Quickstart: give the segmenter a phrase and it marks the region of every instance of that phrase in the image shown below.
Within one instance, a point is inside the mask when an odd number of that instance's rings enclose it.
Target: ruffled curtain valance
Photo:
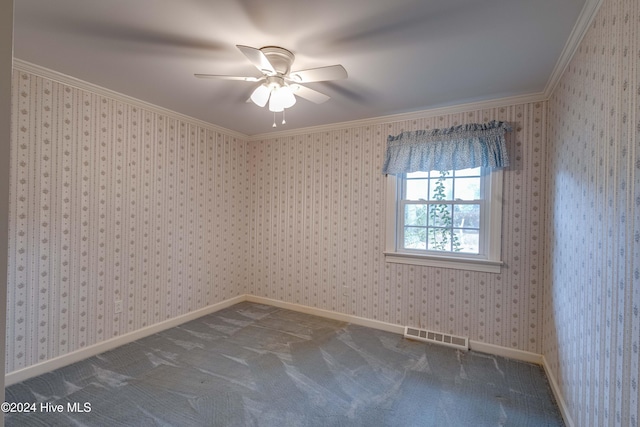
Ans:
[[[511,131],[511,127],[507,123],[494,120],[484,124],[467,124],[444,129],[423,130],[404,132],[396,136],[388,136],[386,157],[382,173],[387,174],[397,174],[421,171],[464,169],[469,168],[481,167],[499,168],[509,166],[508,158],[505,141],[505,131]]]

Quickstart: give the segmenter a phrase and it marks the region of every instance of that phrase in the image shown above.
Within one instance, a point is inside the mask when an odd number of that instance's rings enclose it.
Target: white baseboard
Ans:
[[[272,299],[268,298],[251,295],[245,295],[246,301],[274,306],[317,316],[359,325],[394,333],[404,334],[404,326],[336,312]],[[469,340],[469,346],[471,350],[509,358],[521,361],[542,365],[543,361],[543,356],[536,353],[504,347],[472,340]]]
[[[10,373],[5,375],[5,386],[9,386],[21,382],[30,378],[50,372],[57,369],[85,359],[134,341],[176,326],[231,306],[246,300],[246,295],[241,295],[171,319],[154,324],[89,346]]]
[[[404,331],[404,326],[332,311],[247,294],[235,297],[174,318],[119,336],[28,367],[10,373],[5,376],[5,386],[9,386],[36,376],[41,375],[128,343],[165,330],[245,301],[273,306],[294,311],[372,328],[402,335]],[[574,426],[558,384],[543,355],[526,351],[509,348],[477,341],[469,340],[470,349],[476,351],[542,365],[544,369],[566,425],[570,427]]]
[[[569,412],[568,407],[565,401],[555,376],[553,372],[548,364],[544,355],[542,357],[542,364],[551,388],[555,397],[557,403],[566,426],[569,427],[574,427],[575,425],[571,416]]]
[[[471,350],[494,355],[501,356],[516,360],[542,365],[542,355],[536,353],[495,345],[473,340],[469,340],[469,346]]]
[[[245,295],[246,301],[269,305],[294,311],[345,322],[394,333],[403,334],[405,330],[403,326],[366,318],[341,313],[287,302],[251,295]]]
[[[554,376],[548,365],[544,356],[540,354],[496,345],[473,340],[469,340],[469,348],[471,350],[512,359],[535,364],[542,366],[546,374],[565,423],[567,427],[574,427],[575,425],[568,411],[568,408]],[[331,319],[359,325],[394,333],[400,334],[404,334],[404,326],[389,323],[312,307],[246,294],[248,295],[244,295],[246,301],[268,305]]]

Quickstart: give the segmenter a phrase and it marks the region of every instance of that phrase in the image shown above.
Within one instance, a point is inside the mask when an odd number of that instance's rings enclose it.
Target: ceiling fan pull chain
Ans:
[[[283,116],[282,123],[283,125],[286,124],[285,115],[285,111],[283,108]]]
[[[273,128],[277,127],[276,122],[276,114],[274,111],[273,115],[274,113],[274,119],[272,127],[275,127]]]

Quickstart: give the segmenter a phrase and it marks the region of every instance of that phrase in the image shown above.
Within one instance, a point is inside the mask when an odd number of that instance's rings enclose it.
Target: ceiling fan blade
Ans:
[[[323,103],[330,99],[330,97],[315,90],[299,85],[295,84],[290,86],[293,91],[294,95],[301,97],[317,104]]]
[[[289,76],[290,81],[303,83],[332,80],[343,79],[348,77],[347,71],[345,69],[342,65],[332,65],[334,66],[329,66],[310,69],[291,72]]]
[[[252,47],[240,45],[235,45],[247,58],[252,64],[258,68],[262,73],[270,75],[275,75],[276,71],[273,66],[261,50]]]
[[[263,79],[262,78],[254,77],[247,77],[237,76],[223,75],[201,74],[194,74],[195,77],[199,78],[212,79],[231,80],[235,80],[253,82],[257,82]]]

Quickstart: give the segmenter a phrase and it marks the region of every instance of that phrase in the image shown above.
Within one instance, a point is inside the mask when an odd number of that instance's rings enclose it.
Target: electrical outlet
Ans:
[[[123,310],[123,301],[121,300],[116,300],[115,303],[114,307],[114,311],[117,315],[117,313],[121,313]]]
[[[348,286],[344,286],[342,287],[343,291],[343,296],[349,296],[349,288]]]

